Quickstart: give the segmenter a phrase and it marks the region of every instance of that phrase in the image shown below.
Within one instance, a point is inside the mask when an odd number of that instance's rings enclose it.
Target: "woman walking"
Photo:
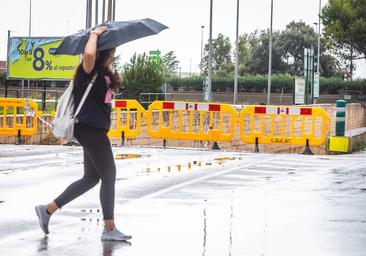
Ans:
[[[110,127],[111,103],[113,92],[122,82],[122,78],[113,70],[112,66],[115,49],[108,50],[97,52],[97,41],[99,36],[107,30],[107,27],[99,27],[92,30],[84,51],[83,60],[77,69],[74,79],[74,87],[73,91],[75,107],[75,111],[88,85],[96,74],[95,81],[89,94],[81,110],[75,119],[74,132],[75,137],[83,147],[84,155],[84,174],[82,178],[69,185],[63,193],[47,205],[39,205],[35,207],[41,228],[45,234],[49,233],[48,225],[50,217],[55,211],[86,192],[97,184],[101,179],[100,196],[100,200],[102,208],[104,221],[104,230],[101,237],[102,240],[106,240],[123,241],[131,239],[131,236],[124,234],[116,228],[114,220],[114,211],[115,189],[116,169],[109,139],[107,133]]]

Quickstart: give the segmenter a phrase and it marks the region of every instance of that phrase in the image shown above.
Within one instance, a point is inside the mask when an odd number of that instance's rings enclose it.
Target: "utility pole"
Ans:
[[[268,77],[267,95],[267,105],[270,105],[271,84],[271,78],[272,60],[272,34],[273,16],[273,0],[271,0],[271,9],[270,26],[269,43],[269,60]]]
[[[238,69],[239,45],[239,0],[237,0],[237,11],[236,30],[236,37],[235,48],[236,46],[235,53],[235,70],[234,87],[234,95],[233,104],[237,104],[238,92]]]

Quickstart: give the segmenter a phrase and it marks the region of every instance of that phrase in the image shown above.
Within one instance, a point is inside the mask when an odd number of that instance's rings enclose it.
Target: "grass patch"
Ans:
[[[365,141],[364,141],[362,137],[359,137],[355,140],[352,151],[355,152],[364,150],[366,147]]]

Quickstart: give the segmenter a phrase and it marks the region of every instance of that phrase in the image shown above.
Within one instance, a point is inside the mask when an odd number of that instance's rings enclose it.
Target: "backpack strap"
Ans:
[[[87,88],[74,114],[74,117],[76,117],[80,111],[90,91],[97,77],[98,73],[96,72],[94,75]]]

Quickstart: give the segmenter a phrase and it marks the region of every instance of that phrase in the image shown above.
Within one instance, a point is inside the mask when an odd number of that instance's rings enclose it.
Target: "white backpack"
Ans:
[[[93,77],[88,86],[79,104],[77,109],[74,114],[74,99],[72,91],[73,91],[73,79],[70,83],[68,87],[59,99],[56,111],[56,115],[52,123],[53,127],[52,128],[53,133],[56,138],[62,139],[66,141],[72,141],[74,138],[74,130],[75,118],[80,111],[94,83],[97,76],[97,72]]]

